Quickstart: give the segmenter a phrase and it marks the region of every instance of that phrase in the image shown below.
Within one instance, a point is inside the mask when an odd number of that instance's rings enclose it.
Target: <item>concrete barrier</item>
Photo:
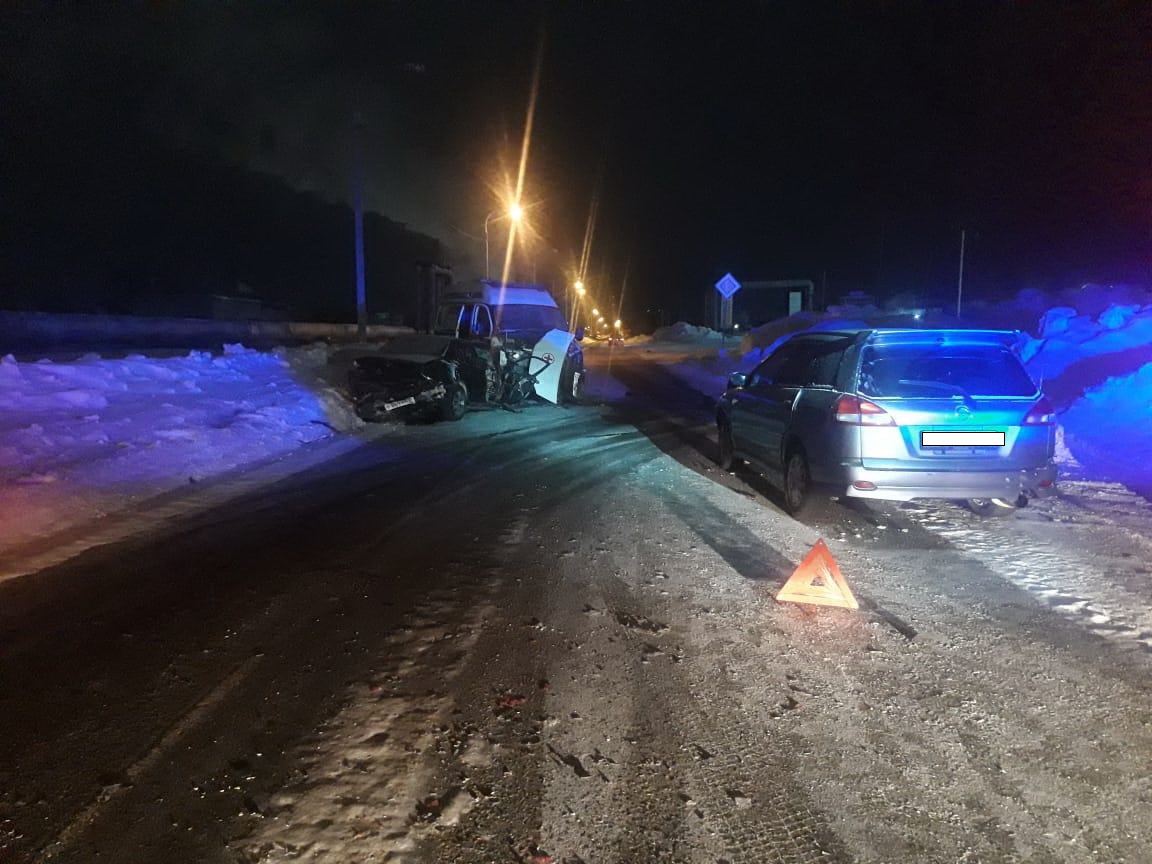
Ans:
[[[252,348],[269,348],[278,345],[291,345],[317,341],[352,342],[358,339],[357,325],[353,324],[313,322],[251,321],[80,314],[64,314],[29,312],[0,312],[0,355],[32,352],[59,353],[83,351],[115,351],[133,349],[217,349],[227,343],[240,343]],[[368,341],[381,341],[400,334],[414,332],[412,328],[387,325],[370,325],[367,329]]]

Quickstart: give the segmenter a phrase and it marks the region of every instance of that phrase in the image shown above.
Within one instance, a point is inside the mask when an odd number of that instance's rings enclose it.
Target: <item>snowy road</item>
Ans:
[[[1152,653],[1152,577],[1148,507],[1121,488],[1084,483],[1012,522],[983,522],[951,505],[919,505],[891,512],[851,509],[829,501],[804,525],[783,516],[761,482],[716,470],[710,404],[657,367],[625,353],[612,372],[629,398],[613,405],[485,413],[371,443],[221,507],[0,586],[0,861],[455,862],[587,861],[1146,862],[1152,843]],[[827,539],[866,608],[860,613],[777,605],[773,593],[819,536]]]

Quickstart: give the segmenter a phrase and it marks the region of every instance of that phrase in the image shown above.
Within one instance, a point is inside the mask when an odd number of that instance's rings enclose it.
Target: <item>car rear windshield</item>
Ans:
[[[543,331],[554,329],[566,329],[567,325],[561,311],[556,307],[521,304],[507,304],[495,309],[498,321],[497,325],[498,329],[517,331],[523,330],[532,331],[538,330]]]
[[[1037,388],[1016,356],[1007,349],[996,346],[882,345],[866,347],[862,353],[859,393],[873,397],[925,398],[948,398],[954,396],[1028,397],[1036,394]]]

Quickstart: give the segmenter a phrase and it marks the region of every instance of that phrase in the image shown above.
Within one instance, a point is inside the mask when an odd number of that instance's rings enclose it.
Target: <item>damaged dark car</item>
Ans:
[[[386,344],[377,354],[358,358],[350,374],[350,389],[357,414],[366,421],[433,419],[459,420],[472,404],[512,408],[533,397],[555,404],[578,402],[583,390],[585,371],[579,333],[569,333],[564,317],[549,292],[534,286],[514,286],[483,282],[476,288],[455,290],[445,296],[439,307],[433,333],[403,335]]]
[[[349,386],[357,415],[368,422],[379,422],[390,419],[431,419],[459,420],[466,412],[469,400],[468,391],[460,376],[459,345],[450,337],[428,334],[413,334],[395,338],[376,355],[361,357],[356,360],[349,376]]]

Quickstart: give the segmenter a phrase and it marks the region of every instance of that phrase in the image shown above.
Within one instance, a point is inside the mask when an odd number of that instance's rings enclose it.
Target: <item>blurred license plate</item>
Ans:
[[[406,406],[415,404],[415,397],[410,397],[405,399],[384,404],[384,411],[391,411]]]
[[[1005,433],[1001,431],[922,431],[921,436],[921,447],[945,447],[950,446],[973,447],[1002,447],[1005,443]]]

